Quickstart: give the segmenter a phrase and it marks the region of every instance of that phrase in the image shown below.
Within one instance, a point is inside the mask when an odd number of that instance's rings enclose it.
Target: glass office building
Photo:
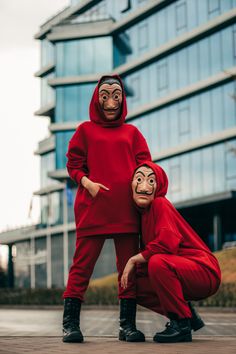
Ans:
[[[50,135],[39,143],[36,153],[41,157],[41,187],[35,194],[41,199],[41,220],[37,226],[1,234],[0,240],[10,245],[9,268],[14,277],[15,286],[28,287],[63,287],[66,282],[75,244],[75,231],[73,205],[76,187],[69,178],[65,166],[68,143],[78,124],[89,119],[88,108],[92,93],[100,76],[105,73],[118,73],[124,81],[128,105],[128,122],[137,126],[146,138],[154,161],[160,164],[167,172],[170,183],[168,197],[196,230],[212,250],[219,250],[225,242],[236,241],[235,203],[236,179],[236,16],[236,0],[132,0],[128,1],[104,0],[72,0],[68,7],[44,23],[34,37],[41,42],[41,67],[35,75],[41,79],[41,106],[35,115],[50,117]],[[94,272],[94,278],[116,271],[114,251],[112,241],[108,240]]]

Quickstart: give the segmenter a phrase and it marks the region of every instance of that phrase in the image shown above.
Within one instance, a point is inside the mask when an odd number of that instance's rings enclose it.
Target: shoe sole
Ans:
[[[140,339],[138,340],[126,338],[126,336],[122,334],[119,334],[119,338],[117,338],[121,341],[132,342],[137,342],[135,343],[140,342],[145,342],[145,336],[144,338],[140,340]]]
[[[205,324],[201,319],[199,322],[198,320],[198,324],[197,322],[194,326],[191,326],[193,331],[196,331],[204,327],[205,325]]]
[[[77,343],[82,343],[84,341],[83,337],[77,335],[79,334],[76,333],[71,333],[69,336],[65,337],[64,336],[62,340],[63,342],[74,343],[72,342]]]
[[[153,341],[157,343],[171,343],[188,342],[192,342],[192,338],[191,334],[187,335],[182,335],[184,336],[177,338],[179,339],[175,338],[160,338],[154,339],[153,337]]]

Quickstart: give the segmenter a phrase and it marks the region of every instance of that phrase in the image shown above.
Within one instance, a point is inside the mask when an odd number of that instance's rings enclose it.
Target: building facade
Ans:
[[[68,7],[44,23],[35,37],[41,44],[41,67],[35,76],[41,79],[41,106],[35,115],[50,117],[49,136],[39,143],[36,153],[41,158],[41,187],[35,193],[41,200],[41,219],[38,225],[1,234],[0,241],[9,245],[9,282],[18,287],[65,287],[75,243],[75,230],[73,204],[76,187],[69,178],[66,169],[66,153],[69,141],[79,123],[89,119],[88,107],[96,83],[103,73],[118,73],[124,81],[128,106],[128,122],[137,126],[146,138],[154,161],[160,164],[167,172],[170,182],[168,197],[196,230],[212,250],[220,250],[225,242],[236,241],[236,224],[234,215],[236,186],[236,0],[119,0],[72,0]],[[108,239],[94,272],[94,278],[115,271],[114,250],[112,242]]]

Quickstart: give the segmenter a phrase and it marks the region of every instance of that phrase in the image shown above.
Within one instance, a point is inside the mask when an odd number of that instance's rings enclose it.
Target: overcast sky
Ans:
[[[39,158],[33,154],[37,147],[37,143],[48,135],[48,118],[34,116],[34,112],[39,109],[40,101],[40,79],[34,78],[34,74],[39,68],[39,59],[40,55],[39,42],[33,39],[34,34],[38,32],[40,25],[57,12],[69,4],[70,0],[0,0],[0,123],[0,200],[0,231],[10,228],[28,224],[32,221],[36,222],[39,217],[39,197],[34,197],[33,203],[32,220],[27,217],[32,193],[40,188],[40,179]]]

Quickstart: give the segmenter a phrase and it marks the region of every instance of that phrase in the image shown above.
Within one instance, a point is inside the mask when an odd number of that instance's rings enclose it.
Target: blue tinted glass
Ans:
[[[212,89],[211,96],[212,109],[213,125],[213,132],[218,131],[220,131],[224,129],[223,114],[223,100],[222,89],[223,88],[219,87],[213,90]]]
[[[168,109],[164,109],[157,112],[158,118],[158,124],[159,122],[158,129],[158,134],[159,138],[158,143],[158,151],[159,149],[162,150],[167,149],[171,144],[171,139],[169,127],[171,126],[171,117],[169,114],[169,107]]]
[[[42,155],[40,159],[40,165],[41,163],[40,170],[40,184],[41,188],[45,187],[54,183],[56,183],[56,182],[48,177],[48,173],[55,170],[55,152],[49,152],[49,153]]]
[[[224,165],[225,159],[224,144],[219,144],[214,146],[213,147],[213,159],[214,167],[213,165],[214,183],[214,192],[216,193],[225,190],[225,163]]]
[[[229,28],[224,29],[221,31],[222,51],[223,65],[222,70],[228,69],[234,65],[234,56],[233,51],[234,53],[233,46],[233,34],[232,27],[227,27]]]
[[[148,49],[149,42],[148,39],[149,39],[148,32],[148,23],[143,21],[143,22],[140,23],[138,27],[138,38],[139,52],[140,54],[144,52]]]
[[[194,45],[189,46],[187,50],[188,52],[188,56],[189,74],[189,83],[192,83],[198,81],[200,76],[199,69],[199,62],[198,47],[195,43]]]
[[[200,136],[202,135],[201,130],[201,119],[200,102],[200,98],[199,96],[195,96],[191,98],[190,103],[190,121],[191,133],[191,137],[192,139],[196,139]],[[210,116],[207,116],[207,119],[210,119]]]
[[[193,0],[191,1],[187,1],[187,29],[190,30],[198,26],[197,8],[197,4],[198,0]]]
[[[228,189],[236,186],[236,141],[234,140],[225,143],[226,163],[226,178]]]
[[[165,134],[169,134],[169,142],[170,146],[174,146],[178,145],[179,141],[179,135],[178,130],[179,132],[178,125],[178,112],[176,108],[176,106],[170,106],[168,110],[169,112],[169,120],[170,130]]]
[[[199,25],[208,21],[208,6],[207,1],[200,1],[198,0],[197,3],[197,7],[199,23],[197,24]]]
[[[236,125],[236,102],[235,98],[236,96],[235,83],[230,83],[228,84],[223,86],[223,99],[224,119],[224,124],[225,128],[231,127],[235,125]]]
[[[229,10],[233,7],[233,0],[221,0],[220,3],[220,8],[221,12],[225,12]]]
[[[78,65],[79,51],[78,52],[79,45],[78,41],[69,41],[64,43],[64,74],[65,76],[69,76],[78,75],[79,71]]]
[[[64,75],[64,43],[60,42],[59,41],[56,45],[56,76],[59,77]]]
[[[69,140],[70,140],[73,134],[73,132],[59,132],[55,134],[56,136],[56,169],[65,169],[66,167],[67,158],[66,157],[66,153],[68,149]]]
[[[186,48],[176,53],[177,62],[178,82],[179,87],[183,87],[188,85],[188,69],[187,71],[188,65],[188,56],[187,58],[188,53],[187,48]]]
[[[180,158],[178,157],[174,157],[176,158],[172,158],[169,163],[169,186],[170,192],[172,196],[173,200],[179,199],[180,198],[181,190],[181,177]]]
[[[167,35],[167,39],[168,41],[176,36],[177,33],[176,28],[176,10],[174,6],[168,6],[166,9],[166,16],[164,19],[164,21],[167,21],[167,29],[166,27]]]
[[[169,64],[168,67],[169,87],[170,91],[174,91],[178,89],[178,74],[177,63],[177,59],[175,55],[170,55],[168,59]]]
[[[87,39],[75,40],[57,44],[57,76],[64,76],[83,75],[101,72],[111,71],[113,63],[112,60],[112,39],[109,37],[103,37],[101,38]]]
[[[158,14],[157,12],[157,35],[156,33],[157,39],[157,45],[159,46],[165,43],[166,43],[167,39],[167,14],[168,8],[166,8],[159,12]],[[171,23],[173,24],[175,22],[171,22],[171,18],[168,17],[168,24]]]
[[[50,64],[54,63],[54,45],[46,39],[42,39],[44,40],[41,40],[41,67],[44,67]]]
[[[212,109],[210,92],[205,92],[204,94],[200,96],[200,112],[201,126],[202,134],[203,136],[212,132]]]
[[[179,34],[185,31],[187,26],[187,10],[186,1],[181,1],[177,3],[176,8],[176,29],[178,34]]]
[[[191,153],[190,157],[191,161],[191,197],[195,198],[201,196],[202,192],[202,180],[201,176],[202,172],[202,166],[201,151],[195,151]]]
[[[187,99],[186,101],[179,104],[178,107],[178,119],[179,141],[180,143],[184,143],[189,141],[190,129],[190,121],[191,123],[190,111],[188,101]]]
[[[53,88],[49,85],[48,84],[48,80],[54,78],[54,73],[51,73],[41,78],[41,105],[42,107],[47,105],[49,104],[53,104],[55,100],[55,93]]]
[[[185,154],[180,157],[181,163],[181,183],[182,187],[181,194],[179,198],[179,200],[188,200],[191,194],[191,187],[192,183],[191,176],[190,171],[191,173],[190,162],[190,156],[189,154]]]
[[[209,37],[210,51],[210,55],[211,61],[210,63],[211,75],[217,74],[216,73],[221,71],[222,65],[222,59],[221,42],[221,38],[220,33],[215,33],[217,34],[214,34]]]
[[[206,148],[202,150],[202,171],[203,179],[202,177],[203,183],[203,185],[202,194],[205,195],[213,194],[214,192],[214,175],[213,170],[214,172],[213,163],[213,150],[211,146],[210,148]]]
[[[209,18],[213,18],[212,17],[219,14],[220,12],[220,0],[207,0],[208,4],[208,12]]]
[[[199,55],[199,61],[200,75],[200,79],[204,79],[209,76],[210,76],[210,59],[209,42],[209,38],[205,38],[198,43]]]
[[[94,51],[94,40],[92,39],[86,39],[79,41],[78,52],[77,60],[78,62],[78,74],[84,75],[93,73],[96,69],[95,68],[95,55],[99,56],[100,52],[96,53]]]
[[[94,84],[86,84],[84,85],[78,85],[66,86],[62,88],[61,87],[57,88],[57,95],[56,116],[56,122],[80,121],[89,120],[89,106],[95,86]]]

